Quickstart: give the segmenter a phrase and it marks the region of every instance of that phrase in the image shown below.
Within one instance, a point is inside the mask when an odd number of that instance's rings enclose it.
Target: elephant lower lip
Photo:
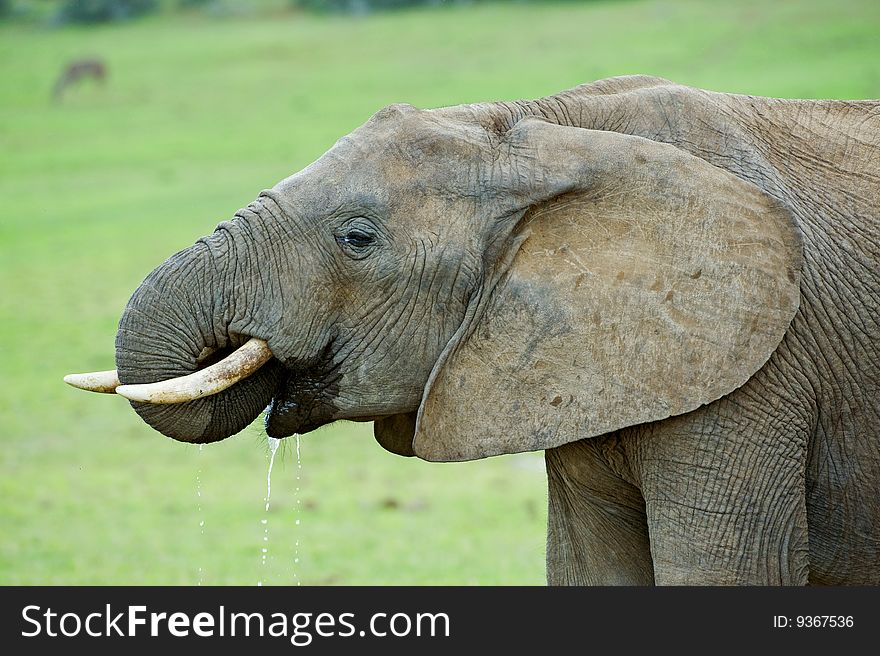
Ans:
[[[266,410],[265,419],[265,428],[268,436],[278,439],[285,438],[302,431],[302,405],[296,401],[291,389],[291,375],[286,371],[281,377],[276,390]]]
[[[304,393],[300,387],[292,384],[289,379],[282,380],[266,411],[265,418],[265,429],[268,436],[278,439],[289,437],[294,434],[304,434],[316,429],[334,420],[335,409],[316,392],[310,393]]]
[[[308,359],[292,360],[276,356],[282,367],[282,373],[277,382],[274,393],[265,416],[265,426],[268,437],[285,438],[297,433],[304,434],[333,421],[338,418],[339,412],[334,402],[338,395],[338,371],[332,360],[332,339],[323,349],[320,356]]]
[[[273,395],[265,410],[264,425],[267,436],[277,439],[286,438],[298,432],[298,423],[296,419],[297,404],[292,400],[290,391],[291,371],[285,367],[280,377]]]
[[[289,419],[290,411],[292,409],[288,407],[291,403],[282,399],[278,394],[272,400],[266,410],[265,419],[265,427],[267,435],[273,438],[280,439],[288,437],[298,432],[297,427]]]

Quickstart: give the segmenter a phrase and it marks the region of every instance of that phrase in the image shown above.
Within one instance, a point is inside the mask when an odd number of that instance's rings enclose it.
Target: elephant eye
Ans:
[[[342,235],[336,237],[336,241],[342,249],[347,254],[356,259],[359,259],[366,256],[375,241],[374,236],[360,228],[351,228]]]
[[[372,236],[360,230],[352,230],[346,234],[344,238],[347,244],[357,248],[362,248],[370,245],[373,241]]]

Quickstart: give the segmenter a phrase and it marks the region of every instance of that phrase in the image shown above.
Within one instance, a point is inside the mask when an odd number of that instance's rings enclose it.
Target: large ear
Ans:
[[[462,326],[434,368],[418,414],[412,449],[423,459],[441,461],[467,460],[505,453],[545,449],[629,426],[688,412],[735,390],[760,369],[780,342],[798,307],[801,258],[800,236],[788,209],[752,184],[672,146],[632,136],[553,125],[534,119],[523,119],[508,135],[506,164],[515,172],[495,178],[510,181],[508,194],[515,223],[508,235],[525,237],[509,269],[484,296],[474,320]]]

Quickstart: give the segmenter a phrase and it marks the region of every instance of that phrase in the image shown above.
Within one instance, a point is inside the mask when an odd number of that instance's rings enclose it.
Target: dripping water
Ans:
[[[264,572],[267,563],[269,536],[268,515],[270,506],[271,490],[271,476],[276,454],[280,440],[276,438],[269,437],[268,442],[270,453],[270,457],[267,476],[267,494],[265,498],[265,512],[268,516],[260,520],[264,528],[261,551],[261,566]],[[256,585],[262,586],[262,580]]]
[[[202,512],[202,504],[201,499],[202,495],[201,486],[201,476],[202,472],[201,455],[203,451],[203,446],[201,443],[198,450],[199,454],[198,458],[199,464],[197,471],[196,482],[197,506],[197,515],[199,519],[200,534],[202,537],[202,543],[204,543],[204,529],[205,521]],[[203,566],[198,566],[198,586],[202,586],[203,582]]]
[[[296,445],[296,455],[297,465],[295,495],[296,501],[295,507],[297,514],[295,522],[296,527],[300,525],[300,519],[299,517],[301,509],[300,487],[302,466],[300,446],[300,435],[295,433]],[[294,549],[294,557],[293,561],[294,565],[293,572],[294,578],[297,586],[301,585],[298,569],[300,540],[299,539],[299,533],[297,530]]]

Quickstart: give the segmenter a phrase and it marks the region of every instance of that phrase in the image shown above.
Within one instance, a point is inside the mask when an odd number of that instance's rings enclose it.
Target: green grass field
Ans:
[[[115,325],[129,295],[152,268],[249,202],[258,192],[305,165],[387,103],[405,101],[424,107],[485,100],[536,97],[612,74],[648,73],[715,90],[789,97],[880,98],[880,4],[876,0],[679,2],[641,1],[508,4],[413,11],[356,19],[283,13],[232,19],[161,15],[121,26],[53,29],[32,25],[0,24],[0,507],[0,584],[197,584],[405,584],[543,584],[546,491],[541,454],[526,454],[459,464],[432,464],[390,455],[373,442],[370,425],[334,425],[302,438],[302,470],[289,443],[274,466],[267,565],[261,565],[268,448],[258,423],[234,439],[203,448],[174,443],[147,428],[120,398],[84,395],[60,383],[67,372],[112,368]],[[84,82],[58,105],[49,100],[53,82],[69,58],[105,57],[110,75],[104,88]]]

